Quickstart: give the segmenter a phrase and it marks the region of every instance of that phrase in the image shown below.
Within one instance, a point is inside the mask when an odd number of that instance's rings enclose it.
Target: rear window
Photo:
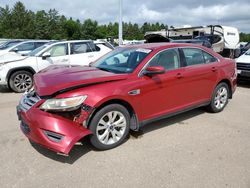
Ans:
[[[187,66],[189,66],[203,64],[215,62],[219,61],[216,58],[208,53],[200,49],[194,48],[186,48],[182,49],[186,60]]]
[[[88,43],[84,42],[78,42],[76,43],[71,43],[70,48],[71,46],[71,54],[79,54],[83,53],[92,52],[92,50],[90,46],[89,47]]]

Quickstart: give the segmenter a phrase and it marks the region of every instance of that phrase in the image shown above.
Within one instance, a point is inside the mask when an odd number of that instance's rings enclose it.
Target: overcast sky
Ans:
[[[250,0],[234,0],[232,1],[226,0],[151,0],[123,0],[123,21],[142,24],[145,22],[159,22],[177,27],[179,26],[188,25],[196,26],[214,24],[218,24],[237,27],[242,32],[250,33]],[[119,0],[21,0],[27,9],[34,11],[41,10],[47,10],[55,8],[60,14],[77,19],[83,20],[89,18],[96,20],[101,24],[105,23],[118,21],[119,7]],[[0,0],[0,6],[3,7],[6,5],[12,7],[16,0]]]

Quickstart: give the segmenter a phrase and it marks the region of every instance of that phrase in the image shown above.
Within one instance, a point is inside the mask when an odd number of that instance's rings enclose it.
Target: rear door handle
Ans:
[[[67,62],[69,60],[67,59],[62,59],[62,62]]]
[[[93,58],[95,56],[93,55],[89,55],[88,58]]]
[[[177,78],[179,79],[183,77],[181,73],[177,73],[176,75],[176,79]]]

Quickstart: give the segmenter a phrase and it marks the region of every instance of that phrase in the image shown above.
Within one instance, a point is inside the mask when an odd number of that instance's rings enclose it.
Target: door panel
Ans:
[[[200,65],[185,67],[183,74],[184,79],[183,80],[183,84],[185,85],[186,89],[185,94],[186,102],[191,105],[196,104],[203,101],[210,100],[211,94],[217,79],[216,73],[211,68],[217,65],[208,64],[206,65]]]
[[[44,59],[41,57],[37,57],[38,66],[39,70],[43,69],[51,65],[70,65],[69,57],[68,52],[68,44],[66,43],[62,43],[64,44],[57,44],[53,46],[44,52],[43,54],[45,53],[49,53],[50,55],[50,57],[48,57],[45,59]]]
[[[182,50],[186,60],[186,65],[187,65],[184,70],[183,75],[185,79],[183,80],[185,85],[187,89],[185,93],[186,101],[191,105],[196,104],[203,101],[210,100],[211,94],[211,93],[218,78],[217,68],[218,64],[217,59],[203,51],[203,50],[195,48],[183,48]]]
[[[134,102],[136,106],[140,109],[139,116],[140,114],[139,120],[143,116],[143,120],[148,119],[154,118],[167,113],[173,112],[179,109],[186,104],[185,99],[182,94],[185,89],[182,79],[177,76],[182,74],[185,69],[181,68],[180,69],[168,71],[164,74],[156,75],[152,77],[144,76],[138,79],[136,88],[140,88],[140,97],[134,97]]]
[[[95,56],[95,52],[93,52],[88,44],[89,43],[83,42],[75,42],[70,44],[70,61],[71,65],[89,65],[89,63],[93,60]]]
[[[141,77],[139,77],[137,82],[140,88],[140,97],[136,97],[135,102],[140,110],[140,117],[143,117],[143,120],[148,119],[154,118],[167,113],[173,112],[181,108],[186,105],[185,97],[182,96],[185,90],[185,86],[183,84],[183,74],[184,68],[180,68],[180,62],[179,53],[178,49],[168,49],[158,53],[158,54],[154,56],[147,66],[147,67],[154,66],[160,66],[164,67],[166,71],[164,74],[160,74],[152,76],[145,75]]]

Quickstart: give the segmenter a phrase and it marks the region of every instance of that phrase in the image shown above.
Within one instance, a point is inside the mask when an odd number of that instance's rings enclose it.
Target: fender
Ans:
[[[103,99],[97,103],[92,105],[92,109],[88,118],[86,122],[87,128],[89,125],[89,124],[97,111],[104,106],[111,104],[115,104],[113,103],[119,104],[123,106],[127,109],[129,113],[131,118],[130,121],[130,129],[135,130],[133,131],[138,131],[139,129],[139,121],[135,111],[134,108],[131,103],[122,97],[118,96],[114,96],[116,97],[108,97]]]
[[[26,70],[27,72],[27,70],[33,74],[37,73],[36,72],[32,67],[28,66],[23,66],[25,67],[19,67],[10,69],[7,74],[6,80],[9,80],[10,75],[14,72],[19,71]]]

